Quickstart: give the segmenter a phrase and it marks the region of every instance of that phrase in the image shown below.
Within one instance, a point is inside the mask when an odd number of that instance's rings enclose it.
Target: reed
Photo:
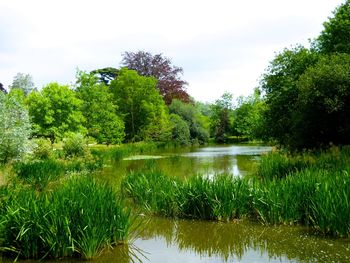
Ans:
[[[91,156],[86,158],[73,158],[68,160],[48,159],[38,160],[23,162],[19,162],[14,164],[14,171],[17,176],[24,182],[30,185],[38,190],[43,190],[50,182],[54,181],[67,174],[74,173],[91,172],[102,168],[103,164],[102,158],[101,158]]]
[[[47,193],[39,193],[32,189],[23,187],[0,191],[0,195],[7,198],[6,206],[0,208],[1,214],[0,249],[3,253],[22,258],[56,258],[76,256],[88,259],[96,255],[104,248],[126,240],[128,236],[131,224],[130,210],[126,209],[122,202],[108,185],[99,183],[87,176],[71,177],[57,189]]]
[[[166,216],[215,220],[227,220],[247,217],[265,224],[299,224],[308,226],[316,230],[322,235],[343,236],[350,236],[350,181],[349,148],[338,150],[332,149],[328,152],[323,152],[316,154],[304,154],[300,156],[293,156],[290,161],[286,155],[279,156],[275,153],[266,157],[265,167],[259,171],[259,177],[236,178],[228,175],[217,176],[211,179],[199,175],[182,180],[172,178],[153,170],[140,173],[131,173],[123,179],[122,186],[123,193],[131,198],[138,204],[146,208],[150,212]],[[284,175],[273,172],[273,167]]]

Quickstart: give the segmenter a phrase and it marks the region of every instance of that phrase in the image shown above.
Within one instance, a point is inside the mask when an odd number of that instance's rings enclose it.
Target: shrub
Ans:
[[[33,157],[36,159],[45,160],[43,159],[48,159],[52,157],[52,153],[53,151],[51,141],[48,139],[40,138],[36,140],[35,141],[36,146],[34,149],[33,153]]]
[[[63,151],[66,158],[75,157],[83,157],[89,154],[89,150],[88,150],[86,142],[83,135],[79,133],[78,134],[72,133],[70,133],[63,141]]]

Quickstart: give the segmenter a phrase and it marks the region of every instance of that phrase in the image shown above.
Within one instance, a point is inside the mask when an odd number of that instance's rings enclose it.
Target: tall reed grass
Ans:
[[[217,176],[213,180],[198,175],[183,181],[169,177],[159,172],[152,171],[141,173],[132,173],[124,178],[121,186],[123,194],[130,197],[137,203],[151,212],[166,216],[192,218],[223,220],[246,217],[260,221],[265,224],[299,224],[311,227],[323,235],[342,236],[350,236],[350,161],[349,148],[340,149],[333,148],[328,152],[324,152],[317,154],[305,154],[288,158],[286,155],[279,155],[275,153],[265,156],[257,177],[235,178],[228,175]]]
[[[14,164],[13,168],[16,175],[24,182],[30,185],[39,190],[43,190],[50,182],[54,181],[67,174],[72,173],[91,172],[98,169],[101,169],[103,165],[102,159],[97,157],[92,157],[88,158],[73,158],[68,160],[50,159],[36,160],[24,162],[19,162]]]
[[[0,249],[3,253],[22,258],[58,258],[76,256],[88,259],[96,255],[104,248],[126,240],[128,236],[131,224],[130,212],[116,195],[110,186],[99,183],[87,176],[72,177],[57,189],[47,193],[39,193],[31,188],[22,187],[12,188],[3,188],[0,192],[0,199],[6,199],[6,205],[0,206]]]

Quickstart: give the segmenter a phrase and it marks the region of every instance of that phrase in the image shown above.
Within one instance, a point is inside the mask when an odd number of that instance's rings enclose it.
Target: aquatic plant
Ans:
[[[0,249],[3,253],[23,258],[41,258],[50,257],[57,258],[77,256],[89,259],[99,253],[104,247],[123,242],[127,239],[131,225],[130,211],[126,208],[109,185],[99,183],[87,176],[69,178],[63,185],[49,193],[37,193],[31,188],[19,187],[0,191],[0,199],[7,197],[6,205],[0,207]]]
[[[51,181],[54,181],[65,175],[70,173],[89,172],[102,168],[103,164],[103,159],[98,157],[90,156],[85,157],[87,158],[74,158],[67,160],[50,159],[36,160],[24,162],[18,162],[14,164],[14,171],[21,180],[39,190],[43,190]]]
[[[266,224],[300,224],[312,227],[320,233],[325,235],[340,236],[350,236],[350,179],[349,150],[346,146],[344,150],[333,150],[316,154],[305,154],[301,156],[295,156],[289,161],[287,156],[269,155],[273,160],[266,160],[272,165],[260,169],[259,177],[238,178],[227,175],[216,176],[210,179],[200,175],[193,176],[183,180],[172,178],[154,170],[144,172],[132,173],[124,178],[121,185],[124,195],[131,197],[135,203],[144,207],[150,212],[166,216],[218,220],[227,220],[248,217]],[[273,172],[272,167],[277,167],[275,171],[284,172],[283,176]],[[267,173],[266,177],[260,178],[264,175],[262,171]]]

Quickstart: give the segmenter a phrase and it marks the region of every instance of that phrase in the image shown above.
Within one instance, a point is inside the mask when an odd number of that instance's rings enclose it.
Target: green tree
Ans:
[[[52,142],[58,138],[62,139],[67,132],[87,133],[83,125],[85,120],[81,111],[82,101],[76,97],[75,92],[65,85],[60,85],[56,83],[50,83],[43,88],[40,92],[36,91],[30,93],[27,99],[27,103],[29,108],[29,113],[33,124],[33,128],[35,135],[50,138]]]
[[[190,137],[193,144],[197,142],[201,144],[206,143],[209,139],[209,130],[208,132],[209,127],[207,118],[203,115],[195,105],[186,103],[176,99],[175,98],[169,106],[169,109],[171,113],[179,115],[183,120],[187,122],[190,130]]]
[[[307,68],[313,65],[317,62],[319,55],[316,53],[301,46],[290,49],[286,49],[282,52],[278,54],[270,64],[262,78],[261,84],[261,88],[265,96],[266,110],[263,115],[265,136],[275,140],[282,145],[289,145],[293,139],[291,137],[291,128],[294,122],[294,114],[297,109],[297,102],[299,94],[299,91],[297,87],[297,82],[301,75],[305,72]]]
[[[10,87],[10,89],[19,89],[23,91],[26,96],[34,89],[34,83],[31,75],[22,73],[17,73],[13,80],[12,84]]]
[[[211,122],[211,133],[214,138],[216,142],[222,143],[226,141],[228,135],[232,134],[233,116],[233,95],[227,92],[225,92],[220,99],[216,100],[214,104],[212,104],[211,109],[211,114],[210,118]]]
[[[337,7],[333,13],[333,17],[330,17],[329,20],[324,23],[324,28],[320,35],[316,40],[314,44],[318,50],[323,53],[327,54],[335,52],[342,53],[350,53],[350,1],[349,0]]]
[[[77,73],[77,83],[76,85],[77,97],[82,100],[82,105],[81,109],[86,121],[85,127],[88,129],[88,135],[96,139],[98,143],[115,144],[121,143],[124,138],[124,123],[121,118],[117,114],[117,108],[113,101],[113,95],[104,83],[99,83],[97,78],[93,75],[81,71]]]
[[[263,131],[262,132],[263,113],[265,110],[265,104],[261,97],[258,89],[256,89],[253,95],[246,97],[239,97],[237,100],[237,105],[234,110],[234,117],[233,128],[236,135],[246,137],[249,139],[259,139],[262,137]]]
[[[20,158],[28,151],[29,147],[29,137],[31,132],[29,118],[28,113],[23,104],[19,103],[16,98],[10,95],[6,95],[0,91],[0,162],[5,163],[11,160]]]
[[[175,114],[170,114],[170,120],[172,124],[173,128],[172,129],[172,141],[176,143],[177,144],[185,146],[190,144],[191,143],[190,132],[189,126],[187,122],[180,117],[179,115]]]
[[[123,68],[119,72],[118,78],[112,81],[110,85],[111,91],[113,92],[115,101],[119,111],[123,117],[125,125],[126,139],[130,141],[148,140],[165,141],[169,139],[171,135],[171,128],[169,120],[169,115],[167,108],[158,91],[156,88],[157,82],[153,77],[148,77],[140,76],[136,71]]]
[[[104,68],[91,71],[90,73],[98,78],[98,82],[104,83],[104,84],[108,86],[112,80],[114,80],[118,75],[118,69],[111,67],[106,67],[108,68]]]
[[[300,78],[297,84],[299,90],[299,94],[294,122],[292,127],[293,138],[291,146],[297,149],[308,148],[314,148],[327,146],[331,143],[338,144],[350,144],[350,54],[335,54],[322,57],[317,64],[308,68]]]

